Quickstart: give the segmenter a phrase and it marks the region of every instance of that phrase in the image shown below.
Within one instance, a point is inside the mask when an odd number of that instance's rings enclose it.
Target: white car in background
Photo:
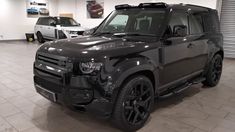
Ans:
[[[37,37],[37,39],[39,43],[44,43],[46,39],[47,40],[66,39],[74,38],[80,36],[82,36],[85,30],[83,27],[72,18],[66,17],[40,17],[37,22],[35,26],[35,33]]]

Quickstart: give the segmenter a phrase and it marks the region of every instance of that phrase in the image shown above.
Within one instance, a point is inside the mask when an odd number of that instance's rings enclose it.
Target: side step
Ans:
[[[204,78],[199,78],[194,80],[193,83],[194,84],[198,84],[206,80],[206,78],[202,77]]]
[[[192,85],[200,83],[203,81],[205,81],[205,78],[197,78],[199,79],[195,79],[193,82],[189,82],[182,85],[174,89],[172,89],[172,91],[167,94],[162,95],[157,98],[161,99],[168,98],[169,97],[180,93],[186,90],[192,86]]]

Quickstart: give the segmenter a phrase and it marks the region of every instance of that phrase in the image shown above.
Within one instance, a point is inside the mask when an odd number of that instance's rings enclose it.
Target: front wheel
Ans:
[[[41,33],[40,32],[36,32],[38,33],[35,35],[37,35],[37,39],[39,43],[44,43],[45,41]]]
[[[154,94],[153,87],[152,83],[149,78],[140,75],[138,76],[134,76],[128,79],[124,85],[120,93],[119,94],[113,114],[113,118],[114,124],[115,125],[119,128],[125,131],[135,131],[139,129],[144,126],[145,123],[149,117],[154,101]]]
[[[209,65],[207,73],[205,77],[206,77],[206,80],[203,82],[202,83],[206,86],[212,87],[216,86],[219,82],[222,72],[223,60],[221,56],[222,55],[216,54],[211,61]]]

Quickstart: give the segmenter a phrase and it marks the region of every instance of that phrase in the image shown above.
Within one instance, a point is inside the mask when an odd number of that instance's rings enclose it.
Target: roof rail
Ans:
[[[209,9],[211,8],[207,7],[196,5],[190,4],[186,4],[184,5],[196,7],[202,8]]]
[[[131,8],[132,6],[128,4],[124,4],[120,5],[116,5],[115,8],[116,10],[127,9]]]
[[[161,2],[157,2],[159,3],[140,3],[138,7],[147,8],[164,8],[168,7],[168,4]]]

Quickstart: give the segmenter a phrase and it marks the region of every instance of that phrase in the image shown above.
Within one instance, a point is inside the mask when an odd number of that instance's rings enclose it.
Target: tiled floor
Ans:
[[[109,124],[107,120],[98,119],[83,113],[76,113],[57,105],[51,103],[36,93],[33,86],[32,75],[32,68],[36,49],[40,46],[36,44],[31,44],[23,42],[11,42],[5,43],[1,42],[0,45],[0,132],[83,132],[113,132],[118,131]],[[184,92],[180,94],[158,102],[154,111],[145,127],[140,130],[140,132],[235,132],[235,60],[230,60],[226,59],[224,62],[224,68],[222,78],[220,84],[214,88],[201,88],[201,85],[196,85]]]

